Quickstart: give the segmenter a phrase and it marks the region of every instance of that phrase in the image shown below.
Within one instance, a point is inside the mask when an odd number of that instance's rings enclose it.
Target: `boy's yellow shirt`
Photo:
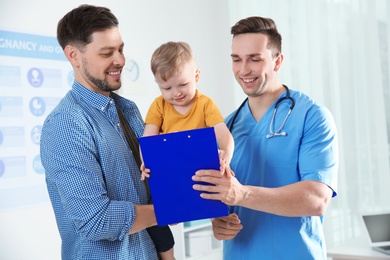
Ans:
[[[145,123],[160,126],[160,133],[165,133],[188,130],[199,128],[210,127],[214,126],[219,123],[224,121],[224,119],[218,108],[215,104],[212,99],[204,95],[197,90],[196,89],[195,100],[191,108],[187,113],[183,115],[177,112],[172,105],[164,100],[162,96],[157,97],[151,105],[145,119]]]

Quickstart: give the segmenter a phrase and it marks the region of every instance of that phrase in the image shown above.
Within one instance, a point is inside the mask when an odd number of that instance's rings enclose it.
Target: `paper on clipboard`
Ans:
[[[157,220],[159,226],[201,219],[219,217],[228,215],[228,206],[220,201],[204,199],[200,197],[200,192],[193,189],[192,187],[195,183],[192,178],[196,171],[202,169],[213,169],[218,170],[220,166],[218,152],[218,148],[213,127],[210,127],[144,137],[139,138],[139,141],[145,166],[151,170],[150,178],[148,180]]]

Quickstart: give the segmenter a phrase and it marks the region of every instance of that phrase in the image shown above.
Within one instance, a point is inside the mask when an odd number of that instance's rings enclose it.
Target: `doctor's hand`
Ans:
[[[240,219],[238,217],[236,213],[233,213],[226,217],[216,218],[211,220],[212,224],[214,235],[217,240],[228,240],[232,239],[240,232],[243,227],[240,223]]]
[[[221,174],[221,172],[216,170],[199,170],[192,178],[193,181],[210,183],[211,185],[194,184],[193,189],[204,192],[200,196],[205,199],[215,200],[219,200],[226,204],[230,206],[235,205],[239,205],[240,201],[242,201],[246,193],[245,187],[235,178],[234,174]]]

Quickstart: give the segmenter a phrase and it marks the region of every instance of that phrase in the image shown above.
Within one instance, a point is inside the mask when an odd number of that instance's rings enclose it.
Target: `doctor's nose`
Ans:
[[[243,62],[242,62],[240,67],[239,70],[240,74],[243,75],[249,74],[251,71],[251,69],[249,65],[247,64],[249,63]]]

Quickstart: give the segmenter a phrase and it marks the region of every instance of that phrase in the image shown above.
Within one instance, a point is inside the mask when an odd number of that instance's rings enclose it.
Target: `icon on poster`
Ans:
[[[31,131],[31,139],[34,144],[39,145],[40,143],[40,139],[42,128],[42,126],[38,125],[36,126],[34,126]]]
[[[39,97],[33,97],[30,102],[30,111],[33,115],[38,116],[40,116],[44,114],[45,110],[45,103],[43,99]]]
[[[28,71],[28,75],[27,75],[29,83],[34,87],[39,87],[43,84],[43,80],[44,80],[43,74],[41,70],[37,68],[32,68]]]
[[[0,176],[1,178],[4,174],[5,170],[5,166],[4,162],[0,159]]]
[[[44,169],[41,162],[40,155],[36,155],[34,158],[33,163],[33,168],[35,172],[39,174],[43,174],[44,173]]]

